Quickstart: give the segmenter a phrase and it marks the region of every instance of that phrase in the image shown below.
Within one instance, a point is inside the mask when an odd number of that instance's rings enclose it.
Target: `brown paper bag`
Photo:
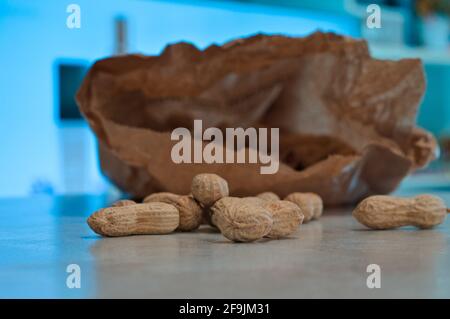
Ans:
[[[365,41],[319,32],[304,38],[259,35],[231,42],[221,46],[213,45],[202,51],[187,43],[170,44],[160,56],[131,55],[100,60],[92,66],[77,95],[78,105],[98,138],[102,170],[119,188],[137,197],[143,197],[152,192],[167,191],[183,194],[189,193],[191,180],[195,174],[206,172],[216,173],[228,180],[231,194],[238,196],[252,195],[265,191],[273,191],[282,196],[295,191],[309,191],[318,193],[328,205],[353,203],[368,195],[388,193],[394,190],[405,176],[433,159],[436,143],[431,135],[415,126],[416,113],[425,89],[423,69],[420,60],[381,61],[371,58]],[[175,143],[170,137],[172,130],[178,127],[192,128],[194,119],[201,119],[204,127],[280,127],[280,170],[274,175],[260,175],[260,164],[175,164],[171,158],[171,149]]]

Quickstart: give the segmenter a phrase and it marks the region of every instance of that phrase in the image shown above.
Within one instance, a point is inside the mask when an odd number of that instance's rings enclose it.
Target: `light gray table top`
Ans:
[[[193,233],[181,233],[159,236],[140,236],[120,238],[100,238],[89,229],[84,221],[90,212],[105,204],[105,197],[80,196],[76,197],[37,197],[25,199],[0,199],[0,297],[57,297],[61,298],[84,297],[202,298],[340,298],[443,297],[450,298],[450,220],[435,229],[420,231],[412,228],[390,231],[370,231],[359,225],[350,215],[351,209],[328,210],[321,219],[302,226],[291,238],[244,244],[233,244],[206,226]],[[66,267],[70,264],[78,264],[81,270],[81,289],[69,289],[66,285],[67,274]],[[365,270],[370,263],[381,267],[381,289],[369,289],[365,283],[369,274]],[[433,191],[450,203],[450,191]]]

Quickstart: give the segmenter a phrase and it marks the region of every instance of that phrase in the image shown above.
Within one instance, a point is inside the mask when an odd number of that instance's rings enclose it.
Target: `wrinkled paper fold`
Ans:
[[[273,191],[282,196],[295,191],[311,191],[319,194],[327,205],[351,204],[370,194],[388,193],[394,190],[404,177],[416,169],[425,166],[433,159],[436,146],[435,140],[431,134],[415,126],[416,114],[425,89],[424,73],[420,60],[383,61],[371,58],[365,41],[319,32],[304,38],[259,35],[230,42],[222,46],[213,45],[202,51],[187,42],[170,45],[158,56],[129,55],[100,60],[92,66],[77,95],[78,105],[98,139],[102,170],[119,188],[137,197],[143,197],[152,192],[167,191],[183,194],[189,193],[191,180],[195,174],[206,172],[216,173],[228,180],[232,195],[253,195],[265,191]],[[194,119],[202,119],[204,127],[276,127],[280,128],[280,170],[274,175],[260,175],[260,164],[175,164],[171,158],[171,149],[175,143],[170,137],[172,130],[178,127],[192,128]]]

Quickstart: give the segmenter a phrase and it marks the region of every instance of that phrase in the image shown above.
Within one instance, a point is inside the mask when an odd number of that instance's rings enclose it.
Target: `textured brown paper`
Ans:
[[[99,140],[100,157],[102,170],[119,188],[137,197],[143,197],[152,192],[167,191],[183,194],[189,193],[191,180],[195,174],[206,172],[216,173],[228,180],[232,195],[252,195],[265,191],[273,191],[282,196],[295,191],[309,191],[318,193],[328,205],[353,203],[367,195],[392,192],[405,176],[433,159],[436,142],[430,134],[415,126],[416,113],[425,89],[424,75],[420,60],[381,61],[371,58],[365,42],[332,34],[316,33],[304,38],[259,35],[218,46],[213,45],[202,51],[187,43],[180,43],[168,46],[160,56],[130,55],[105,59],[97,62],[92,66],[77,95],[79,107]],[[203,127],[280,127],[280,170],[274,175],[260,175],[260,164],[174,164],[171,158],[171,149],[175,142],[170,139],[171,131],[178,127],[192,128],[194,119],[203,119]]]

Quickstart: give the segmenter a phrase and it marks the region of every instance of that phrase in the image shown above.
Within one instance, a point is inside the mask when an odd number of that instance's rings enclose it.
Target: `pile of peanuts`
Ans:
[[[282,200],[275,193],[269,192],[261,193],[254,197],[230,197],[227,181],[215,174],[200,174],[193,177],[190,195],[178,195],[166,192],[152,194],[144,198],[143,203],[139,203],[129,200],[122,200],[115,203],[110,207],[101,209],[90,216],[87,221],[93,231],[103,236],[113,237],[118,236],[161,234],[166,234],[176,231],[194,231],[202,224],[208,224],[218,229],[228,239],[235,242],[247,242],[254,241],[264,238],[280,238],[288,236],[297,230],[300,225],[314,219],[318,219],[322,215],[323,207],[322,199],[314,193],[292,193]]]

